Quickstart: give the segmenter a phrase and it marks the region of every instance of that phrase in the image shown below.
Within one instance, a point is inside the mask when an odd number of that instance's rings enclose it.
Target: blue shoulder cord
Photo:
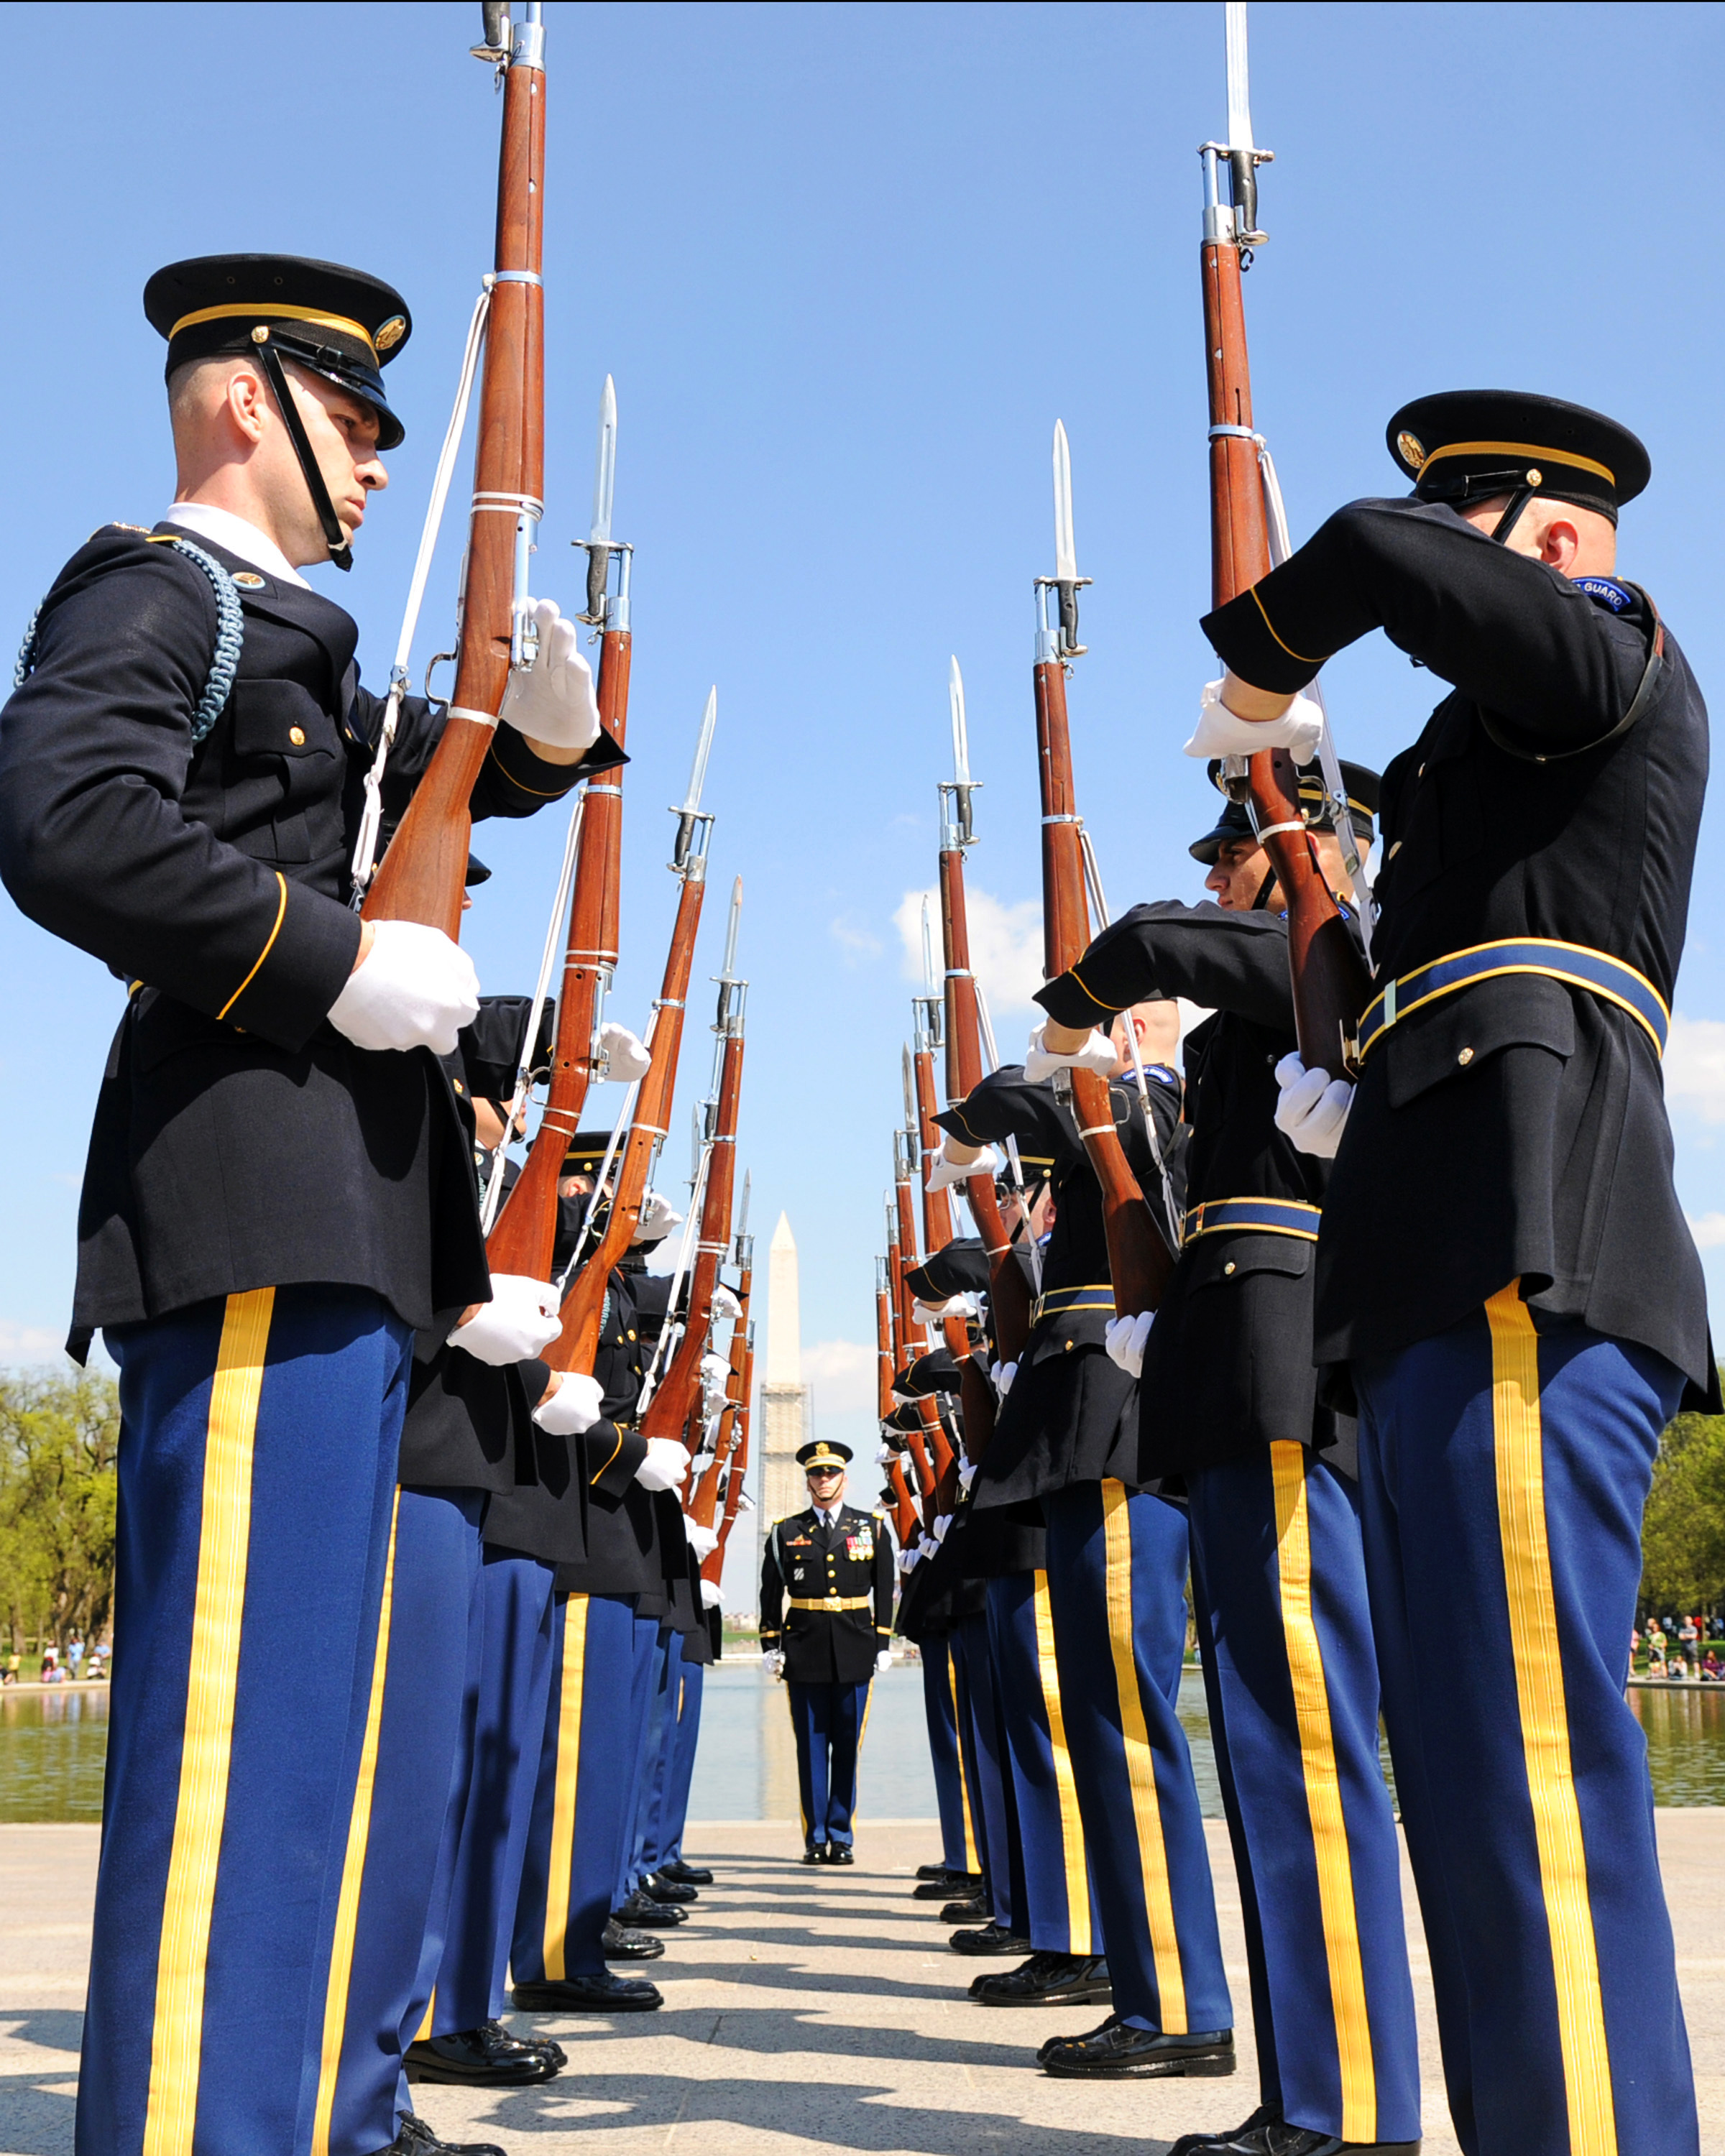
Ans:
[[[238,591],[229,572],[213,556],[186,537],[176,536],[166,543],[193,562],[210,582],[218,608],[218,631],[209,673],[193,722],[192,738],[194,752],[211,733],[228,701],[238,668],[244,637],[244,618]],[[23,688],[33,669],[41,607],[40,603],[30,620],[14,669],[13,688]]]

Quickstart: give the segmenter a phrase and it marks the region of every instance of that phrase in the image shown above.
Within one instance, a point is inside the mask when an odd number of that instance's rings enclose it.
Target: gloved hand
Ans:
[[[441,1056],[454,1052],[459,1031],[478,1014],[480,990],[476,973],[469,954],[437,928],[405,920],[373,922],[370,948],[347,980],[327,1014],[330,1023],[356,1045],[370,1050],[404,1050],[425,1046]]]
[[[952,1514],[937,1516],[932,1530],[934,1540],[937,1544],[943,1540],[952,1524]]]
[[[653,1492],[668,1491],[680,1487],[691,1465],[691,1454],[681,1444],[673,1439],[656,1438],[647,1440],[647,1453],[636,1471],[635,1480],[643,1488]]]
[[[685,1513],[684,1519],[684,1529],[688,1546],[699,1559],[704,1560],[717,1546],[718,1537],[716,1529],[709,1525],[704,1525]]]
[[[645,1075],[651,1066],[651,1052],[632,1030],[619,1024],[608,1022],[599,1029],[598,1045],[606,1059],[607,1080],[631,1082]]]
[[[1105,1347],[1109,1358],[1123,1371],[1135,1380],[1142,1376],[1144,1348],[1153,1322],[1153,1313],[1147,1312],[1109,1320],[1105,1327]]]
[[[723,1317],[735,1322],[742,1317],[742,1305],[737,1296],[725,1285],[719,1283],[715,1286],[712,1296],[712,1310],[716,1317]]]
[[[877,1449],[875,1457],[875,1464],[887,1467],[898,1456],[896,1449],[883,1443]]]
[[[762,1648],[762,1663],[770,1676],[778,1676],[783,1669],[785,1658],[782,1650],[775,1648]]]
[[[581,1435],[590,1429],[600,1419],[602,1389],[596,1378],[580,1373],[564,1373],[554,1389],[548,1389],[533,1411],[533,1419],[540,1427],[554,1435]]]
[[[683,1215],[657,1192],[649,1190],[644,1194],[634,1240],[643,1243],[661,1240],[682,1222]]]
[[[877,1655],[875,1665],[876,1672],[883,1674],[892,1667],[892,1657],[890,1649],[881,1649]]]
[[[970,1298],[963,1295],[954,1295],[942,1304],[932,1305],[919,1299],[913,1300],[912,1315],[916,1322],[926,1324],[938,1324],[949,1317],[968,1319],[972,1314]]]
[[[578,649],[578,624],[562,617],[555,602],[542,598],[531,603],[531,615],[538,632],[537,650],[530,666],[511,671],[499,715],[500,723],[509,725],[532,741],[562,749],[588,750],[599,737],[600,721],[591,668]]]
[[[907,1575],[922,1558],[927,1553],[925,1545],[920,1543],[901,1550],[897,1560],[898,1567],[901,1572]]]
[[[721,1589],[717,1583],[702,1578],[700,1584],[702,1609],[722,1610],[725,1606]]]
[[[1001,1172],[1001,1158],[992,1146],[983,1146],[974,1160],[963,1164],[948,1158],[947,1147],[951,1139],[944,1137],[928,1177],[927,1187],[931,1191],[950,1188],[967,1182],[973,1177],[984,1174],[993,1176]]]
[[[1112,1071],[1119,1058],[1106,1034],[1093,1029],[1079,1050],[1067,1053],[1055,1053],[1044,1048],[1046,1020],[1031,1032],[1024,1066],[1026,1081],[1036,1084],[1051,1076],[1056,1070],[1065,1068],[1088,1071],[1105,1077]]]
[[[968,1494],[972,1486],[978,1471],[978,1463],[966,1458],[961,1460],[958,1466],[957,1477],[961,1490]]]
[[[1018,1363],[1014,1361],[1004,1364],[997,1363],[991,1370],[990,1374],[995,1387],[998,1399],[1004,1401],[1007,1396],[1016,1373]]]
[[[731,1374],[731,1365],[727,1358],[710,1351],[703,1355],[700,1367],[701,1381],[705,1389],[716,1392],[722,1395],[728,1385]]]
[[[1240,718],[1222,702],[1222,681],[1208,682],[1201,691],[1199,722],[1183,749],[1186,756],[1206,759],[1235,755],[1249,756],[1275,747],[1286,748],[1297,763],[1309,763],[1317,754],[1323,724],[1322,711],[1313,698],[1297,694],[1281,718],[1260,723]]]
[[[1278,1063],[1274,1074],[1282,1091],[1275,1112],[1276,1124],[1297,1150],[1320,1158],[1335,1158],[1355,1091],[1346,1079],[1332,1080],[1322,1068],[1308,1070],[1297,1054],[1289,1054]]]
[[[488,1365],[502,1366],[536,1357],[561,1333],[558,1291],[552,1284],[516,1275],[491,1275],[492,1299],[479,1306],[469,1321],[457,1327],[449,1337],[450,1343]]]

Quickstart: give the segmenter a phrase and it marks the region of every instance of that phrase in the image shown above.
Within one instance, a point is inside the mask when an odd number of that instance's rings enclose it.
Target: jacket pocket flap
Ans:
[[[1378,1050],[1386,1060],[1389,1103],[1398,1109],[1445,1080],[1465,1075],[1491,1055],[1511,1046],[1536,1046],[1567,1059],[1575,1046],[1575,1021],[1571,992],[1559,983],[1536,974],[1506,974],[1481,980],[1399,1019]]]
[[[1025,1348],[1022,1359],[1030,1365],[1085,1348],[1101,1348],[1106,1345],[1106,1327],[1115,1315],[1111,1304],[1107,1308],[1088,1308],[1051,1313],[1041,1321]]]
[[[1213,1232],[1198,1237],[1182,1258],[1189,1286],[1193,1290],[1234,1281],[1248,1275],[1271,1272],[1292,1277],[1301,1276],[1310,1270],[1316,1245],[1301,1235],[1245,1230]]]
[[[228,707],[234,752],[243,757],[275,755],[289,757],[335,754],[337,743],[334,725],[309,690],[296,682],[285,680],[251,680],[234,683]]]

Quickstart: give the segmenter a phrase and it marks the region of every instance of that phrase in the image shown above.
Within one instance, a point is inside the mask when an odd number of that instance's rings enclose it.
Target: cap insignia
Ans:
[[[387,320],[374,332],[372,341],[375,348],[380,354],[392,350],[407,331],[407,323],[404,316],[398,314]]]
[[[1396,446],[1398,453],[1416,474],[1426,461],[1427,453],[1423,444],[1411,431],[1404,429],[1397,434]]]

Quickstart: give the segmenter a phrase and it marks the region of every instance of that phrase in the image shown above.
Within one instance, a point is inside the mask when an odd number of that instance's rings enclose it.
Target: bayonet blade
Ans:
[[[954,654],[950,662],[949,695],[953,742],[956,783],[962,788],[971,784],[968,742],[968,726],[964,688],[959,663]]]
[[[1250,109],[1246,0],[1225,0],[1225,38],[1228,113],[1227,146],[1233,150],[1245,150],[1255,147]]]
[[[1074,541],[1070,446],[1063,423],[1057,419],[1054,431],[1053,462],[1055,554],[1055,582],[1065,584],[1075,583],[1078,581]]]
[[[907,1045],[903,1048],[901,1068],[905,1115],[905,1131],[907,1139],[915,1137],[920,1139],[920,1119],[917,1111],[911,1053]]]
[[[743,890],[742,878],[738,875],[734,882],[728,918],[723,968],[720,981],[726,985],[736,983],[735,964]]]
[[[615,471],[617,412],[614,378],[608,373],[601,398],[593,516],[589,544],[609,545],[612,533]]]
[[[932,936],[930,899],[925,895],[922,906],[922,930],[923,954],[925,992],[931,998],[938,993]]]
[[[706,704],[686,798],[678,813],[691,818],[700,812],[706,768],[716,721],[716,685],[711,687]]]
[[[746,1172],[742,1188],[740,1209],[736,1233],[736,1242],[740,1250],[747,1235],[750,1202],[752,1178],[751,1172]]]

